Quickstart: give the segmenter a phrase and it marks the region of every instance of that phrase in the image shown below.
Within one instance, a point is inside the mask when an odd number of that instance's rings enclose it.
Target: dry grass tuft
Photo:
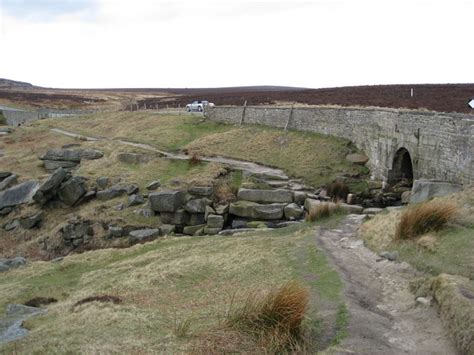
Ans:
[[[455,203],[449,202],[443,202],[434,200],[408,209],[402,214],[400,221],[397,226],[395,237],[396,240],[401,240],[410,239],[424,234],[433,231],[439,230],[452,220],[458,213],[458,207]]]
[[[434,252],[438,243],[436,237],[432,235],[426,235],[419,238],[416,243],[418,250],[423,251]]]
[[[326,188],[328,196],[332,198],[333,201],[341,200],[345,200],[350,191],[349,192],[349,188],[344,182],[336,180],[328,185],[327,186]]]
[[[178,338],[182,338],[187,336],[191,327],[191,319],[187,318],[180,320],[178,320],[175,315],[173,331],[174,335]]]
[[[305,219],[309,222],[313,222],[320,219],[324,218],[329,217],[332,215],[341,211],[340,205],[338,203],[328,202],[323,202],[311,208],[308,213]]]
[[[232,301],[227,317],[227,324],[232,328],[253,336],[264,347],[272,351],[293,350],[298,350],[303,347],[304,339],[304,332],[302,324],[308,307],[309,297],[309,291],[304,287],[295,281],[290,281],[279,288],[271,291],[264,298],[255,293],[250,293],[241,307],[235,307],[235,309]]]
[[[189,164],[192,165],[197,165],[202,163],[202,160],[200,156],[195,152],[193,152],[189,160]]]

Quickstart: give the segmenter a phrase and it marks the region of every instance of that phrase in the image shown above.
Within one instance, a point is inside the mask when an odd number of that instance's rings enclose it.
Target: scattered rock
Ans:
[[[155,190],[161,186],[161,182],[158,180],[156,180],[150,183],[146,186],[146,189],[151,191],[154,190]]]
[[[293,194],[294,202],[299,205],[304,205],[304,203],[307,197],[307,195],[305,192],[299,191],[294,191]]]
[[[299,225],[303,222],[301,221],[285,221],[283,222],[279,222],[272,225],[271,226],[271,227],[276,228],[284,228],[295,225]]]
[[[351,205],[355,204],[356,200],[356,195],[351,193],[349,193],[346,198],[347,204]]]
[[[128,207],[133,206],[135,206],[143,204],[145,201],[143,197],[141,195],[137,194],[133,194],[129,196],[129,198]]]
[[[92,221],[82,221],[71,221],[65,226],[61,228],[60,232],[64,241],[65,245],[72,246],[76,247],[84,243],[89,241],[89,240],[94,234],[94,230],[92,226]]]
[[[160,230],[158,229],[141,229],[139,230],[131,231],[129,234],[129,242],[132,244],[153,240],[160,236]]]
[[[66,171],[62,168],[58,168],[53,174],[51,174],[48,178],[37,190],[33,197],[36,202],[42,205],[44,204],[56,196],[59,188],[62,182],[66,179],[67,175]]]
[[[321,203],[321,201],[319,200],[308,198],[307,198],[304,203],[304,206],[305,210],[310,211],[313,209],[317,208]]]
[[[432,301],[432,297],[417,297],[416,300],[417,303],[422,305],[428,307],[430,306]]]
[[[214,189],[211,185],[210,187],[208,186],[205,187],[201,186],[192,186],[188,189],[188,193],[199,196],[210,197],[214,193]]]
[[[351,205],[343,203],[340,203],[339,206],[344,212],[351,214],[362,214],[364,209],[362,206],[356,205]]]
[[[124,230],[122,227],[118,226],[109,226],[108,229],[108,237],[111,238],[118,238],[124,236]]]
[[[27,229],[31,229],[40,224],[43,218],[43,213],[44,212],[40,211],[36,213],[31,215],[26,216],[22,216],[19,221],[20,224],[22,228]]]
[[[188,213],[183,209],[178,209],[177,211],[173,212],[161,212],[160,215],[162,223],[168,224],[179,225],[183,225],[188,224],[190,217]]]
[[[37,191],[38,187],[38,182],[32,180],[14,186],[4,191],[0,192],[0,210],[2,210],[9,207],[13,207],[25,203],[30,202]]]
[[[237,196],[238,199],[247,201],[263,203],[293,203],[293,195],[292,191],[280,189],[272,190],[243,189],[239,189]]]
[[[204,232],[204,228],[207,226],[204,224],[199,224],[201,225],[185,226],[183,230],[183,234],[188,235],[200,235]]]
[[[12,173],[10,172],[0,171],[0,181],[12,175]]]
[[[175,226],[170,224],[164,224],[160,226],[161,235],[170,235],[174,233],[175,231]]]
[[[378,208],[375,207],[371,208],[365,208],[362,213],[362,214],[373,215],[378,214],[383,212],[385,210],[382,208]]]
[[[292,219],[296,219],[301,218],[303,214],[303,209],[297,204],[295,202],[284,207],[284,214],[285,218],[289,220]]]
[[[118,186],[113,186],[111,188],[96,192],[96,198],[102,201],[106,201],[123,195],[126,194],[126,188]]]
[[[248,222],[247,220],[235,219],[232,221],[231,228],[234,229],[239,229],[248,228]]]
[[[75,162],[79,162],[83,159],[90,160],[98,159],[103,157],[103,153],[97,150],[89,149],[54,149],[46,151],[48,152],[39,159],[44,160],[69,161]]]
[[[190,213],[205,213],[206,209],[206,207],[211,205],[213,201],[207,198],[194,198],[188,195],[186,199],[186,203],[184,207],[184,209]]]
[[[125,187],[125,191],[127,194],[128,195],[137,194],[139,191],[139,187],[137,185],[133,184],[132,184]]]
[[[191,226],[203,224],[207,223],[206,222],[204,217],[204,213],[196,213],[194,214],[190,214],[190,216],[187,224]]]
[[[5,231],[10,231],[15,229],[20,226],[20,223],[18,219],[14,219],[5,224],[3,227]]]
[[[14,185],[17,181],[17,176],[13,174],[3,179],[0,183],[0,191],[2,191]]]
[[[223,215],[229,212],[229,204],[218,204],[220,205],[215,205],[214,208],[216,214]]]
[[[58,192],[58,196],[61,201],[66,205],[70,207],[75,204],[85,195],[87,191],[84,182],[84,178],[77,176],[73,177],[62,184]]]
[[[103,189],[104,189],[108,186],[109,182],[109,178],[107,177],[100,177],[96,179],[96,183],[98,188]]]
[[[211,228],[206,226],[203,230],[203,233],[207,235],[215,235],[219,233],[222,229],[223,228]]]
[[[0,216],[5,216],[9,214],[9,213],[13,211],[14,208],[12,207],[6,207],[1,209],[0,210]]]
[[[47,171],[52,172],[59,168],[63,168],[66,171],[70,171],[74,168],[78,166],[79,162],[63,161],[47,160],[43,160],[44,167]]]
[[[394,261],[398,260],[399,256],[399,255],[398,251],[388,252],[390,251],[384,251],[380,253],[379,256],[386,259],[390,261]]]
[[[366,156],[367,155],[354,153],[355,154],[350,154],[346,156],[346,160],[347,160],[352,163],[359,165],[365,165],[369,160],[370,159]]]
[[[239,201],[230,204],[229,212],[236,216],[255,219],[269,220],[276,219],[281,219],[283,216],[283,208],[287,205],[278,203],[270,204],[260,204],[255,202],[245,201]]]
[[[168,190],[165,191],[150,193],[149,198],[152,210],[156,212],[174,212],[181,208],[183,204],[184,198],[184,192],[180,190]]]
[[[401,194],[401,203],[404,204],[408,204],[410,201],[412,194],[412,192],[410,191],[406,191]]]
[[[274,229],[270,228],[261,228],[257,229],[251,228],[245,228],[241,229],[227,229],[222,231],[218,233],[219,235],[228,236],[236,235],[236,234],[252,232],[259,231],[259,232],[266,231],[270,231]]]
[[[219,215],[212,215],[212,214],[208,216],[207,222],[207,226],[208,228],[217,229],[222,229],[224,225],[224,220],[223,216]]]
[[[204,217],[206,222],[207,220],[209,215],[214,214],[216,214],[216,212],[214,208],[210,206],[206,206],[205,212],[205,216]]]

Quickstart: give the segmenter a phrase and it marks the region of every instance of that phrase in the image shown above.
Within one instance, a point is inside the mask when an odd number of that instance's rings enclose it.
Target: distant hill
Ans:
[[[0,78],[0,88],[32,88],[34,87],[32,84],[24,82],[11,80],[2,78]]]

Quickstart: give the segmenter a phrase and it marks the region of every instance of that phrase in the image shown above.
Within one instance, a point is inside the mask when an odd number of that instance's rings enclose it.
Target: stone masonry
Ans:
[[[255,124],[304,131],[309,131],[349,139],[370,157],[368,164],[374,177],[378,179],[388,179],[393,166],[396,153],[402,148],[408,150],[412,162],[414,179],[431,179],[469,185],[474,182],[474,116],[465,114],[372,108],[295,107],[255,106],[247,106],[244,113],[243,107],[227,106],[218,106],[206,108],[205,116],[211,120],[231,124]]]

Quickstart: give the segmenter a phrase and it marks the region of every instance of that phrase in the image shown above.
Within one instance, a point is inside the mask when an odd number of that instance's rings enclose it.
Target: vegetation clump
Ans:
[[[255,293],[249,294],[244,303],[239,307],[234,308],[232,303],[227,318],[227,322],[229,326],[237,330],[251,335],[256,338],[261,345],[268,349],[279,352],[284,350],[295,351],[302,349],[304,342],[304,332],[303,321],[308,308],[309,298],[309,291],[304,287],[295,281],[290,281],[279,288],[271,291],[263,297]]]
[[[326,188],[328,196],[332,198],[333,201],[344,200],[346,199],[348,194],[349,194],[349,188],[344,182],[336,180],[329,184],[328,184]]]
[[[311,222],[313,222],[320,219],[329,217],[341,211],[341,207],[338,203],[328,202],[322,202],[319,204],[311,207],[306,216],[306,221]]]
[[[457,205],[451,202],[430,201],[408,209],[403,213],[396,229],[395,236],[395,240],[402,240],[411,239],[432,231],[437,231],[441,229],[457,215],[458,211]]]

